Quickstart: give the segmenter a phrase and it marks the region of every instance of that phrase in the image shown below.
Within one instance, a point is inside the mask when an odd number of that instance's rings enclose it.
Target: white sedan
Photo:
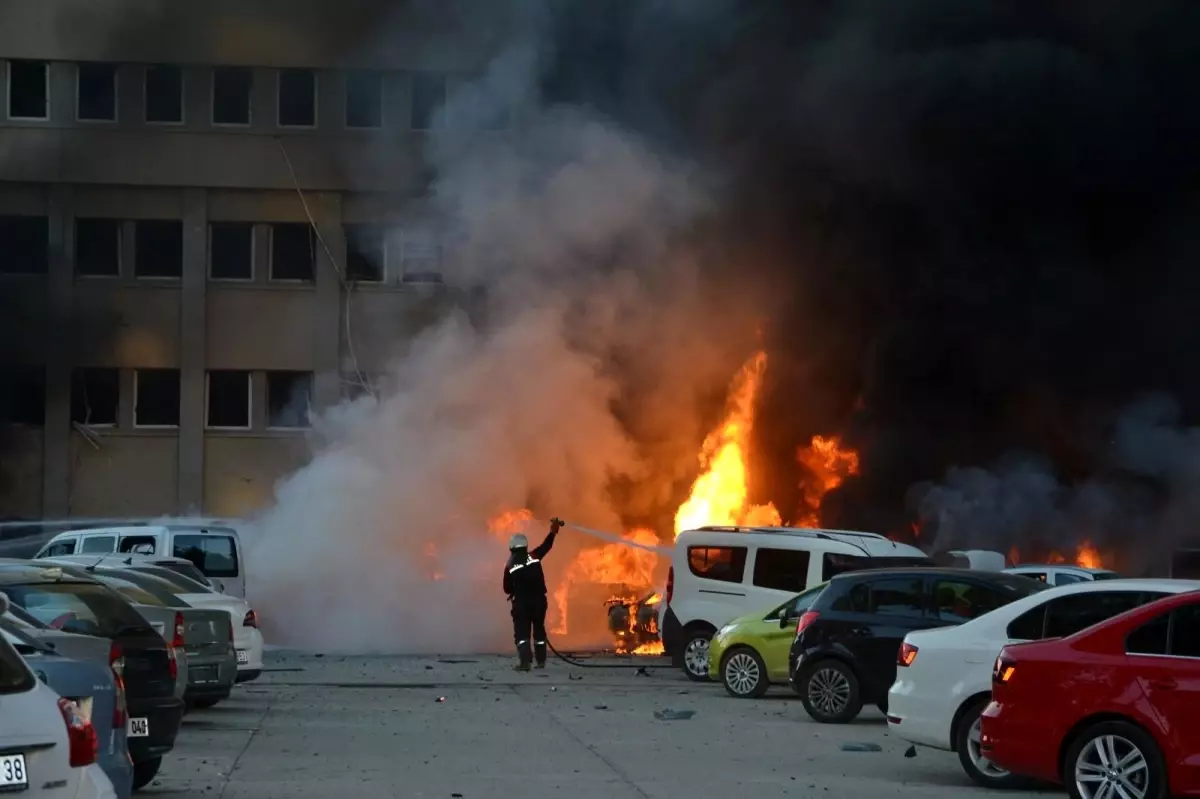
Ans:
[[[897,677],[888,694],[887,714],[889,733],[912,743],[957,752],[963,768],[973,780],[984,787],[1003,788],[1018,785],[1023,781],[982,758],[979,748],[979,716],[990,700],[993,665],[1003,646],[1023,641],[1063,637],[1163,596],[1200,589],[1200,581],[1156,579],[1117,579],[1074,583],[1035,593],[957,626],[907,633],[899,650]]]

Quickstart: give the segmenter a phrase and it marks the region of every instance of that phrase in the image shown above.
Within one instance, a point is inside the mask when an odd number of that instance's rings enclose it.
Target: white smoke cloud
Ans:
[[[506,539],[488,533],[485,520],[499,509],[531,505],[542,518],[555,514],[603,530],[621,529],[621,511],[652,508],[666,499],[671,481],[695,466],[695,446],[704,434],[696,400],[725,383],[747,350],[754,327],[733,297],[710,291],[699,263],[678,241],[708,208],[712,197],[698,182],[696,167],[655,151],[647,142],[580,108],[537,106],[534,88],[539,59],[535,36],[518,36],[481,80],[462,88],[447,105],[443,129],[429,148],[438,176],[430,200],[451,235],[444,277],[456,289],[487,288],[487,328],[477,330],[463,312],[452,312],[401,347],[382,394],[334,408],[317,422],[320,445],[310,463],[278,485],[274,505],[252,522],[249,591],[274,643],[326,650],[420,652],[507,651],[513,643],[500,582]],[[548,579],[555,583],[579,548],[596,544],[564,534],[547,562]],[[604,636],[604,611],[599,603],[582,626],[573,618],[569,643],[596,643]],[[518,107],[516,125],[504,134],[478,129],[497,107]],[[607,492],[615,477],[631,485],[620,509]]]

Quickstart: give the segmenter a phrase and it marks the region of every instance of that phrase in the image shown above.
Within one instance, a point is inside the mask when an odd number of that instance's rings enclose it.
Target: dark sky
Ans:
[[[546,81],[551,95],[586,104],[726,172],[730,185],[722,232],[756,267],[749,279],[769,283],[782,301],[767,310],[772,379],[760,424],[759,486],[784,508],[796,507],[794,447],[816,433],[841,432],[862,453],[862,477],[828,500],[825,522],[882,530],[906,528],[905,493],[917,481],[941,478],[951,466],[989,465],[1014,450],[1044,454],[1066,483],[1109,470],[1103,451],[1116,413],[1146,391],[1165,392],[1180,401],[1183,423],[1200,414],[1200,372],[1192,364],[1200,345],[1200,212],[1196,194],[1200,157],[1200,4],[1192,2],[1042,2],[722,0],[690,3],[617,4],[637,11],[564,13],[556,32],[557,56]]]

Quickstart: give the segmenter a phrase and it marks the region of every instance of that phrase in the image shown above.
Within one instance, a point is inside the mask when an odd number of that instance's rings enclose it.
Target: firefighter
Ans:
[[[547,610],[546,585],[541,561],[552,548],[555,538],[563,522],[555,517],[551,520],[548,537],[537,547],[529,551],[527,537],[522,534],[512,535],[509,544],[510,554],[503,578],[503,586],[510,602],[514,628],[514,636],[520,663],[514,668],[518,671],[529,671],[534,658],[538,669],[545,668],[547,649],[545,622]],[[532,652],[530,644],[531,632],[533,641]]]

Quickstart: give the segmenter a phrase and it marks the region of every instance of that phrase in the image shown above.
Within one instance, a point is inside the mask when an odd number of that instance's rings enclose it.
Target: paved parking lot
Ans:
[[[954,755],[922,749],[913,759],[903,757],[907,744],[888,736],[883,718],[872,708],[854,725],[835,727],[814,724],[786,689],[761,700],[733,700],[717,685],[693,685],[671,669],[650,669],[648,677],[628,671],[574,668],[554,661],[544,674],[514,675],[505,659],[490,657],[450,658],[348,657],[269,653],[268,670],[259,681],[239,688],[227,703],[188,715],[179,743],[157,779],[142,795],[260,799],[315,797],[531,797],[677,799],[681,796],[722,797],[951,797],[1001,795],[1014,799],[1037,794],[987,792],[973,787],[962,773]],[[696,712],[689,720],[661,721],[653,714],[666,708]],[[846,742],[875,743],[880,752],[845,752],[839,747]]]

